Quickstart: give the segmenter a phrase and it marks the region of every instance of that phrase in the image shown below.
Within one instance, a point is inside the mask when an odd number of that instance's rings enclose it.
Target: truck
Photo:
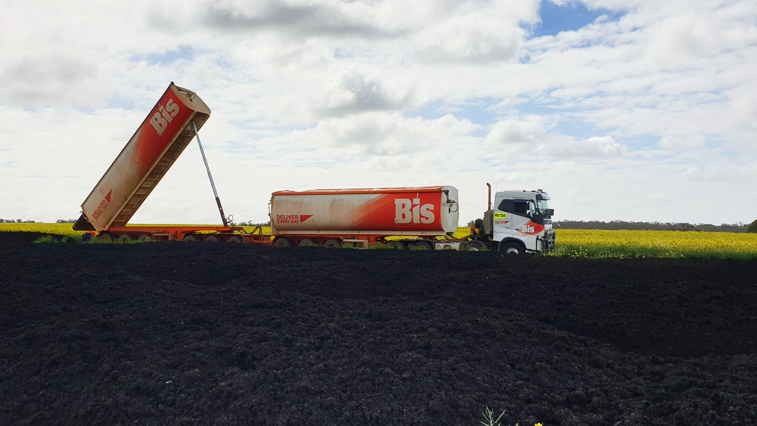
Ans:
[[[510,190],[495,193],[495,204],[496,208],[492,209],[491,198],[491,187],[488,183],[489,189],[489,205],[483,219],[478,219],[471,224],[470,246],[486,247],[492,250],[498,250],[510,255],[519,255],[529,252],[546,252],[554,250],[556,237],[552,227],[552,218],[554,211],[549,205],[550,196],[541,189],[529,191],[523,190]]]
[[[393,248],[410,248],[426,250],[500,250],[507,254],[520,255],[530,252],[542,252],[554,250],[555,238],[551,220],[554,210],[549,207],[550,196],[540,189],[533,191],[504,191],[495,193],[495,208],[490,204],[483,218],[472,222],[470,236],[463,238],[454,238],[458,225],[459,206],[457,189],[451,186],[428,187],[311,190],[307,191],[278,191],[273,193],[270,204],[271,233],[274,247],[306,246],[317,245],[329,248],[340,247],[344,244],[363,247],[373,244],[383,244]],[[491,200],[491,188],[489,184],[489,200]]]
[[[458,190],[451,186],[380,188],[330,189],[300,191],[279,190],[272,194],[269,206],[270,234],[265,233],[260,225],[249,232],[225,216],[199,137],[199,130],[211,115],[210,109],[194,92],[176,85],[172,82],[83,203],[81,215],[73,226],[74,230],[94,231],[99,239],[127,242],[131,240],[172,241],[220,241],[288,247],[292,246],[359,247],[380,244],[399,249],[440,250],[497,250],[509,255],[522,255],[528,252],[544,252],[554,249],[555,236],[551,221],[554,210],[549,207],[550,196],[542,190],[496,192],[493,207],[489,183],[488,207],[483,217],[470,223],[470,236],[455,238],[459,216]],[[193,139],[198,141],[223,226],[127,225],[130,219]]]

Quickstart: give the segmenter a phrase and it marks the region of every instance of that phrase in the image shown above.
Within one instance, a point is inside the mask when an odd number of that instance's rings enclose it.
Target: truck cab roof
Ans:
[[[550,198],[548,194],[540,189],[528,191],[524,190],[508,190],[497,192],[495,195],[496,198],[529,199],[530,200],[538,199],[545,200],[549,200]]]

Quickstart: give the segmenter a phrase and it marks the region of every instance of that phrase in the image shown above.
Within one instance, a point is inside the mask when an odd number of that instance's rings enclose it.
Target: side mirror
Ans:
[[[546,211],[546,215],[549,216],[553,216],[554,214],[554,209],[547,209]]]

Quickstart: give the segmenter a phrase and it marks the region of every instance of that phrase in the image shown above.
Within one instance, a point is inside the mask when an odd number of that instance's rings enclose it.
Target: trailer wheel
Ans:
[[[324,248],[341,248],[341,244],[340,240],[334,239],[328,239],[323,245]]]
[[[511,257],[519,257],[525,255],[525,249],[521,245],[517,243],[512,242],[504,245],[501,250],[506,256]]]
[[[231,236],[227,241],[227,242],[232,243],[240,243],[242,242],[240,238],[236,236]]]
[[[428,242],[424,241],[418,241],[420,242],[416,242],[411,246],[416,250],[433,250],[433,249],[432,245]]]
[[[144,242],[151,239],[151,236],[148,234],[143,234],[139,236],[138,240],[142,242]]]
[[[103,232],[105,233],[101,233],[96,237],[99,239],[103,241],[112,241],[114,237],[113,234],[112,234],[108,232]]]
[[[478,241],[473,241],[469,243],[468,243],[466,247],[467,251],[474,251],[478,252],[484,250],[484,244]]]
[[[211,242],[218,242],[219,240],[217,236],[211,235],[207,237],[205,237],[204,241]]]
[[[183,241],[190,242],[194,242],[198,241],[198,238],[194,235],[193,235],[189,234],[191,235],[187,235],[181,240]]]
[[[273,245],[275,247],[292,247],[293,245],[292,241],[286,238],[278,238],[274,240]]]
[[[132,239],[130,235],[126,234],[123,234],[118,237],[118,239],[119,243],[123,243],[122,244],[130,242]]]
[[[404,244],[400,241],[394,240],[387,242],[387,247],[390,249],[396,249],[401,250],[405,249],[405,248]]]
[[[320,246],[317,241],[311,239],[305,238],[307,239],[304,239],[299,242],[299,246],[302,247]]]

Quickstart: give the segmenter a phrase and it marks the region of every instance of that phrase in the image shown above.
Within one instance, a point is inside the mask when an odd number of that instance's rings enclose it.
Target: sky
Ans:
[[[273,190],[450,185],[460,190],[460,226],[484,214],[488,182],[496,190],[544,189],[551,196],[556,220],[612,220],[704,223],[749,223],[757,218],[757,2],[750,0],[541,0],[312,0],[50,1],[0,0],[0,218],[48,222],[79,217],[81,204],[171,82],[196,92],[213,112],[199,134],[225,211],[237,221],[266,222]],[[221,222],[197,143],[193,141],[133,218],[131,223],[216,224]]]

